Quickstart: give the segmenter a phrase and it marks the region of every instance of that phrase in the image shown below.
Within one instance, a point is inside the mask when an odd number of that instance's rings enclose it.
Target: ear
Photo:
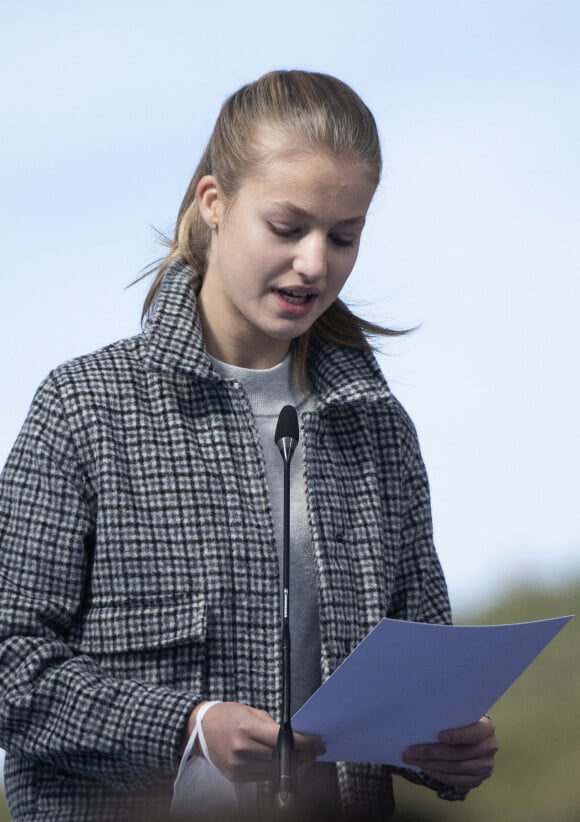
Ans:
[[[224,213],[224,198],[217,180],[213,175],[205,175],[201,179],[197,187],[196,192],[200,213],[202,217],[208,226],[218,225]]]

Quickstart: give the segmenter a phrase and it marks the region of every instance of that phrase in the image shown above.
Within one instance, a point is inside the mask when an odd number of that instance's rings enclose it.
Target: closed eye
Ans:
[[[300,233],[300,228],[295,228],[283,227],[272,223],[268,223],[268,226],[271,232],[280,237],[284,237],[288,238],[293,237]]]
[[[347,239],[348,238],[342,238],[335,235],[330,235],[330,239],[332,243],[338,247],[353,247],[355,243],[355,240],[351,238]]]
[[[268,226],[271,232],[280,237],[285,238],[293,238],[299,235],[302,231],[302,229],[298,227],[285,227],[272,223],[268,223]],[[355,244],[355,238],[346,238],[335,235],[329,235],[329,239],[336,247],[343,248],[353,247]]]

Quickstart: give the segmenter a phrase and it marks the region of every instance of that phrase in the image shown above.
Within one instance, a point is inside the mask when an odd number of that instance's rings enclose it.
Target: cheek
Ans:
[[[260,226],[251,224],[247,226],[245,231],[239,233],[237,237],[237,248],[236,253],[240,262],[244,257],[248,261],[247,265],[251,267],[262,267],[270,262],[281,258],[282,254],[282,250],[280,244],[275,242],[276,238],[269,232],[265,230]],[[244,253],[240,253],[243,249]]]
[[[352,255],[345,255],[340,257],[336,262],[333,271],[333,284],[337,290],[341,290],[351,274],[355,264],[357,256],[354,252]]]

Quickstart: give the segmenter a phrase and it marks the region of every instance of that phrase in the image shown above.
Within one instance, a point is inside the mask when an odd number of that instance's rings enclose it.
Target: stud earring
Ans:
[[[215,231],[217,228],[217,224],[213,223],[211,223],[210,222],[209,227],[211,231]]]

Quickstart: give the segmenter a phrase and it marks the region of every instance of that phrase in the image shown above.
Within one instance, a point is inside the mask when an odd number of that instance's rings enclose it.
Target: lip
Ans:
[[[273,289],[273,293],[279,306],[285,314],[297,317],[302,317],[308,315],[312,310],[319,295],[318,289],[301,286],[286,286]],[[285,291],[298,297],[305,297],[309,298],[305,302],[297,303],[291,302],[283,296]]]

